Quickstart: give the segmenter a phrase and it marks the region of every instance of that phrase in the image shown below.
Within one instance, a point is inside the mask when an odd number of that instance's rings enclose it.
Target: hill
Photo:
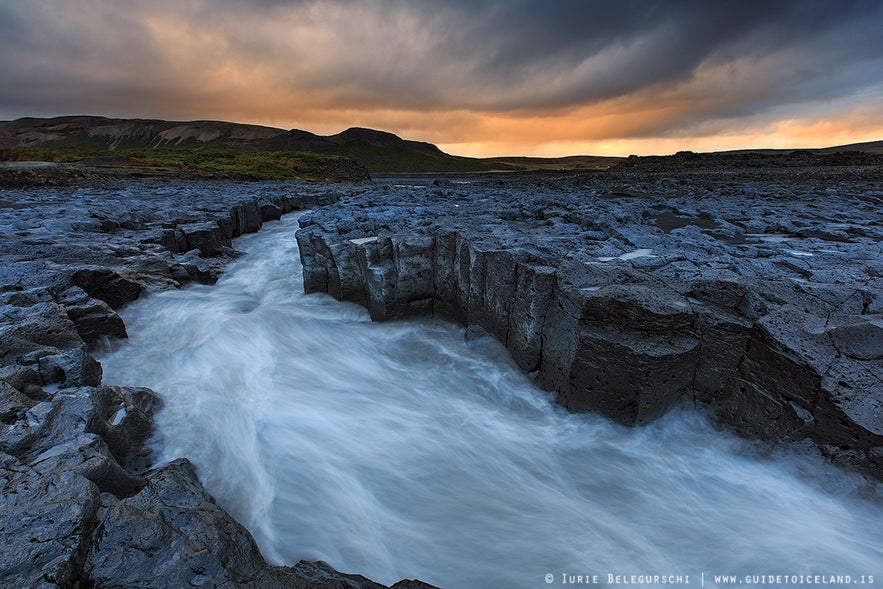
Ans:
[[[361,128],[352,128],[335,135],[321,136],[298,129],[291,130],[218,121],[169,121],[149,119],[116,119],[92,116],[68,116],[47,119],[29,118],[0,122],[0,146],[5,152],[3,159],[21,159],[15,150],[36,148],[60,153],[66,149],[67,159],[53,158],[53,161],[72,161],[76,154],[88,160],[110,155],[126,157],[134,150],[149,150],[159,155],[171,149],[181,154],[197,151],[223,152],[231,150],[260,153],[303,152],[354,160],[373,173],[389,173],[474,172],[514,169],[509,165],[490,163],[478,159],[449,155],[430,143],[405,140],[391,133]]]
[[[354,127],[335,135],[321,136],[295,129],[263,141],[259,145],[264,148],[274,150],[303,151],[347,157],[360,163],[373,173],[482,172],[496,170],[512,170],[512,166],[500,165],[484,160],[450,155],[442,151],[434,144],[403,139],[391,133],[369,129]]]
[[[425,173],[548,170],[603,170],[615,165],[633,166],[635,162],[625,158],[582,155],[555,158],[517,157],[470,158],[447,154],[431,143],[407,140],[388,132],[355,127],[334,135],[322,136],[298,129],[286,130],[279,128],[218,121],[170,121],[151,119],[119,119],[82,115],[51,118],[26,118],[0,122],[0,160],[41,159],[58,162],[83,162],[104,167],[123,166],[198,169],[227,174],[233,177],[322,177],[322,170],[340,170],[343,160],[352,160],[372,173]],[[818,149],[752,149],[702,154],[704,163],[724,162],[720,158],[745,163],[747,156],[785,156],[796,161],[809,155],[828,156],[843,152],[883,153],[883,140]],[[649,156],[641,159],[642,164],[692,160],[683,153],[672,156]],[[757,165],[765,165],[765,160],[751,161]],[[656,162],[657,157],[670,158]]]
[[[216,121],[199,121],[181,122],[147,119],[115,119],[93,116],[66,116],[46,119],[36,118],[24,118],[11,121],[0,122],[0,147],[38,147],[116,150],[144,148],[189,147],[245,147],[270,138],[284,132],[285,130],[268,127]]]

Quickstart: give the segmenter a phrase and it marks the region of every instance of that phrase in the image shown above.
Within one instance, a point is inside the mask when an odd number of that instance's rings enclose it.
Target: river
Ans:
[[[157,293],[131,304],[122,313],[131,338],[100,355],[107,384],[151,386],[164,400],[153,442],[159,464],[186,455],[196,464],[202,481],[224,507],[251,531],[268,560],[278,565],[320,559],[345,572],[357,572],[385,584],[412,577],[450,589],[560,586],[571,575],[598,575],[601,585],[610,575],[687,575],[691,586],[714,586],[714,575],[874,575],[883,583],[883,504],[880,487],[826,464],[811,451],[794,446],[771,452],[716,428],[702,413],[681,406],[647,427],[626,428],[594,415],[566,413],[514,366],[500,345],[486,337],[466,339],[462,328],[438,321],[371,322],[365,309],[320,295],[303,295],[296,241],[297,215],[291,215],[234,244],[247,254],[230,265],[218,284]]]

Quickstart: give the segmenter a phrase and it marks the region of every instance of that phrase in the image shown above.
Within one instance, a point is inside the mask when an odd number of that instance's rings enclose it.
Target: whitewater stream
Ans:
[[[599,585],[608,584],[609,575],[688,575],[689,586],[716,586],[715,575],[872,575],[883,584],[883,501],[880,487],[833,468],[811,452],[791,448],[769,453],[716,428],[691,408],[679,408],[647,427],[625,428],[593,415],[566,413],[517,369],[500,346],[486,337],[465,341],[463,328],[432,321],[371,322],[365,309],[320,295],[304,296],[296,240],[297,216],[291,215],[235,242],[247,254],[232,264],[218,283],[153,294],[127,307],[122,313],[131,338],[101,355],[106,384],[151,386],[164,400],[154,441],[159,464],[185,455],[195,463],[206,488],[254,535],[266,558],[277,565],[320,559],[345,572],[356,572],[388,585],[402,578],[418,578],[448,589],[545,587],[576,583],[576,575],[598,575]]]

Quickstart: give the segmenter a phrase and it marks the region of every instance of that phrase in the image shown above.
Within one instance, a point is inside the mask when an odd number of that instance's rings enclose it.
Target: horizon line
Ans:
[[[47,120],[71,118],[96,118],[123,121],[154,121],[170,123],[214,123],[258,127],[282,132],[301,131],[323,138],[332,137],[350,130],[359,129],[389,134],[403,140],[429,144],[438,148],[448,155],[481,160],[490,160],[519,158],[545,160],[554,160],[583,157],[621,159],[625,159],[632,156],[643,157],[665,157],[683,153],[710,154],[728,154],[764,151],[786,152],[803,151],[816,151],[850,147],[878,143],[883,143],[883,139],[875,139],[850,143],[821,146],[812,146],[762,147],[758,146],[706,151],[695,151],[691,149],[681,149],[668,153],[650,153],[621,155],[586,153],[570,153],[556,156],[520,154],[485,156],[462,155],[442,149],[442,146],[472,144],[476,142],[462,143],[438,143],[425,139],[411,139],[394,132],[360,125],[352,125],[336,133],[324,135],[298,127],[287,128],[260,123],[242,122],[229,120],[208,118],[184,119],[171,119],[135,116],[110,116],[102,114],[92,114],[79,113],[48,116],[21,115],[15,118],[0,120],[0,124],[11,123],[25,119]],[[652,139],[650,138],[628,138],[632,139]]]

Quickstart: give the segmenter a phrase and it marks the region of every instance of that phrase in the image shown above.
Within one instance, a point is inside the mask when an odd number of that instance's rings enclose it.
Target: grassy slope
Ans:
[[[182,147],[151,149],[145,148],[108,150],[104,147],[96,148],[79,146],[75,147],[60,147],[12,148],[0,149],[0,161],[46,161],[103,167],[182,171],[207,175],[222,174],[233,179],[323,179],[334,176],[333,170],[343,169],[343,160],[338,157],[313,153],[269,152],[227,148],[190,148]]]
[[[309,151],[293,150],[275,146],[271,143],[251,145],[240,141],[225,139],[203,142],[190,139],[171,146],[145,147],[137,140],[124,138],[114,150],[109,151],[107,138],[78,133],[34,148],[0,148],[0,160],[17,160],[35,159],[68,163],[80,163],[84,160],[99,158],[118,160],[133,160],[128,165],[166,169],[179,169],[183,166],[198,167],[272,179],[304,176],[298,172],[304,165],[308,177],[311,165],[328,158],[348,158],[356,161],[373,173],[412,173],[477,172],[518,169],[510,165],[489,163],[478,159],[453,156],[439,151],[435,153],[400,146],[380,147],[357,141],[311,145]]]

